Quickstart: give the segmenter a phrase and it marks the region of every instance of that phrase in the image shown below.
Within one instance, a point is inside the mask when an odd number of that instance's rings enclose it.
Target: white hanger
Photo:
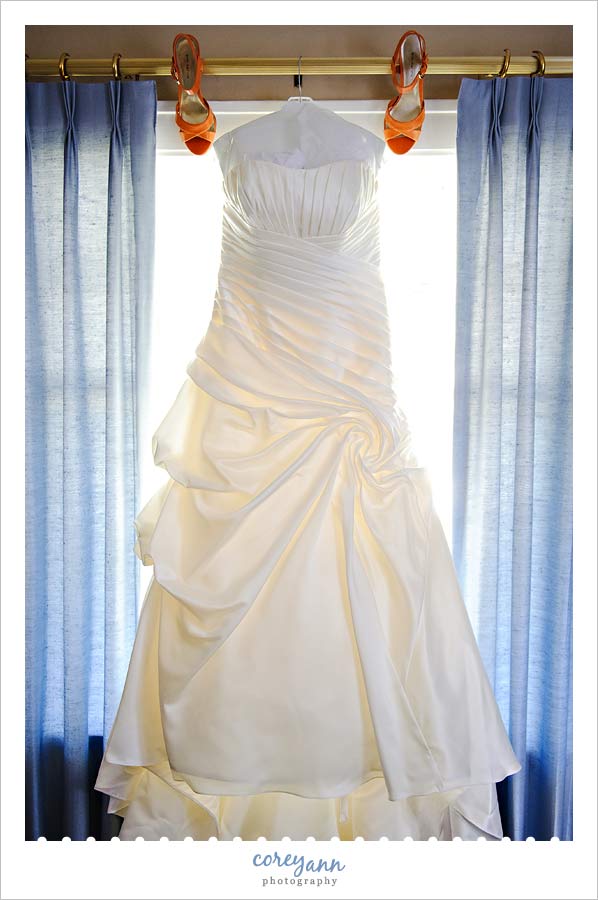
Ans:
[[[312,98],[307,96],[302,96],[301,85],[301,55],[298,58],[298,79],[299,95],[294,95],[288,98],[287,102],[293,102],[291,101],[300,102],[306,101],[309,102],[313,102]]]

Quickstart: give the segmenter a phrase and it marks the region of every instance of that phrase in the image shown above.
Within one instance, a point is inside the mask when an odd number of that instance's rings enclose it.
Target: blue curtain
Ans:
[[[134,551],[134,516],[138,508],[137,436],[146,388],[154,242],[156,82],[65,83],[26,83],[26,777],[26,839],[107,838],[118,831],[121,819],[108,815],[93,785],[103,750],[103,740],[116,713],[136,627],[139,570]]]
[[[572,78],[514,77],[488,80],[463,79],[458,100],[457,150],[458,170],[458,257],[454,447],[453,556],[482,655],[522,770],[498,786],[505,834],[516,840],[559,838],[572,841],[572,148]]]

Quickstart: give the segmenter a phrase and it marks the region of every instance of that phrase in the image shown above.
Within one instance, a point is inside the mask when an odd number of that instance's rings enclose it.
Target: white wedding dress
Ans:
[[[95,786],[110,796],[109,811],[124,817],[120,839],[282,838],[403,839],[502,838],[495,783],[520,770],[484,669],[425,473],[412,452],[408,424],[393,395],[388,317],[379,264],[377,177],[385,142],[315,103],[289,101],[282,110],[223,135],[213,145],[223,172],[222,256],[211,322],[187,369],[188,376],[153,438],[154,459],[169,477],[136,518],[138,556],[155,569],[142,608],[123,694]]]

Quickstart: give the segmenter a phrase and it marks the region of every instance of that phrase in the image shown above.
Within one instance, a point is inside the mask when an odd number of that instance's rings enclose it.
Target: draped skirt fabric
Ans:
[[[211,323],[187,369],[188,377],[153,438],[154,460],[169,477],[137,516],[136,554],[155,570],[142,608],[126,684],[95,787],[111,796],[109,810],[125,817],[120,838],[278,838],[354,839],[503,836],[494,783],[521,768],[509,743],[460,593],[450,552],[432,501],[429,481],[412,453],[408,425],[393,396],[386,300],[375,253],[376,206],[362,202],[337,233],[291,234],[264,227],[243,212],[257,208],[261,181],[311,198],[311,210],[324,203],[332,177],[357,177],[367,198],[367,170],[352,163],[287,174],[263,165],[248,167],[243,182],[245,202],[225,206],[221,268]]]

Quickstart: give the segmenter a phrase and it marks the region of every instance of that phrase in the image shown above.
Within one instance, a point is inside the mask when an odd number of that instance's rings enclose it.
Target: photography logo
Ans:
[[[345,869],[345,865],[335,859],[306,860],[304,856],[289,853],[282,856],[276,851],[270,854],[256,853],[252,859],[253,865],[260,870],[262,877],[262,887],[286,885],[293,885],[300,887],[309,884],[317,887],[326,885],[334,887],[338,879],[337,873]],[[280,869],[287,870],[285,874]],[[272,871],[273,866],[276,871]]]

